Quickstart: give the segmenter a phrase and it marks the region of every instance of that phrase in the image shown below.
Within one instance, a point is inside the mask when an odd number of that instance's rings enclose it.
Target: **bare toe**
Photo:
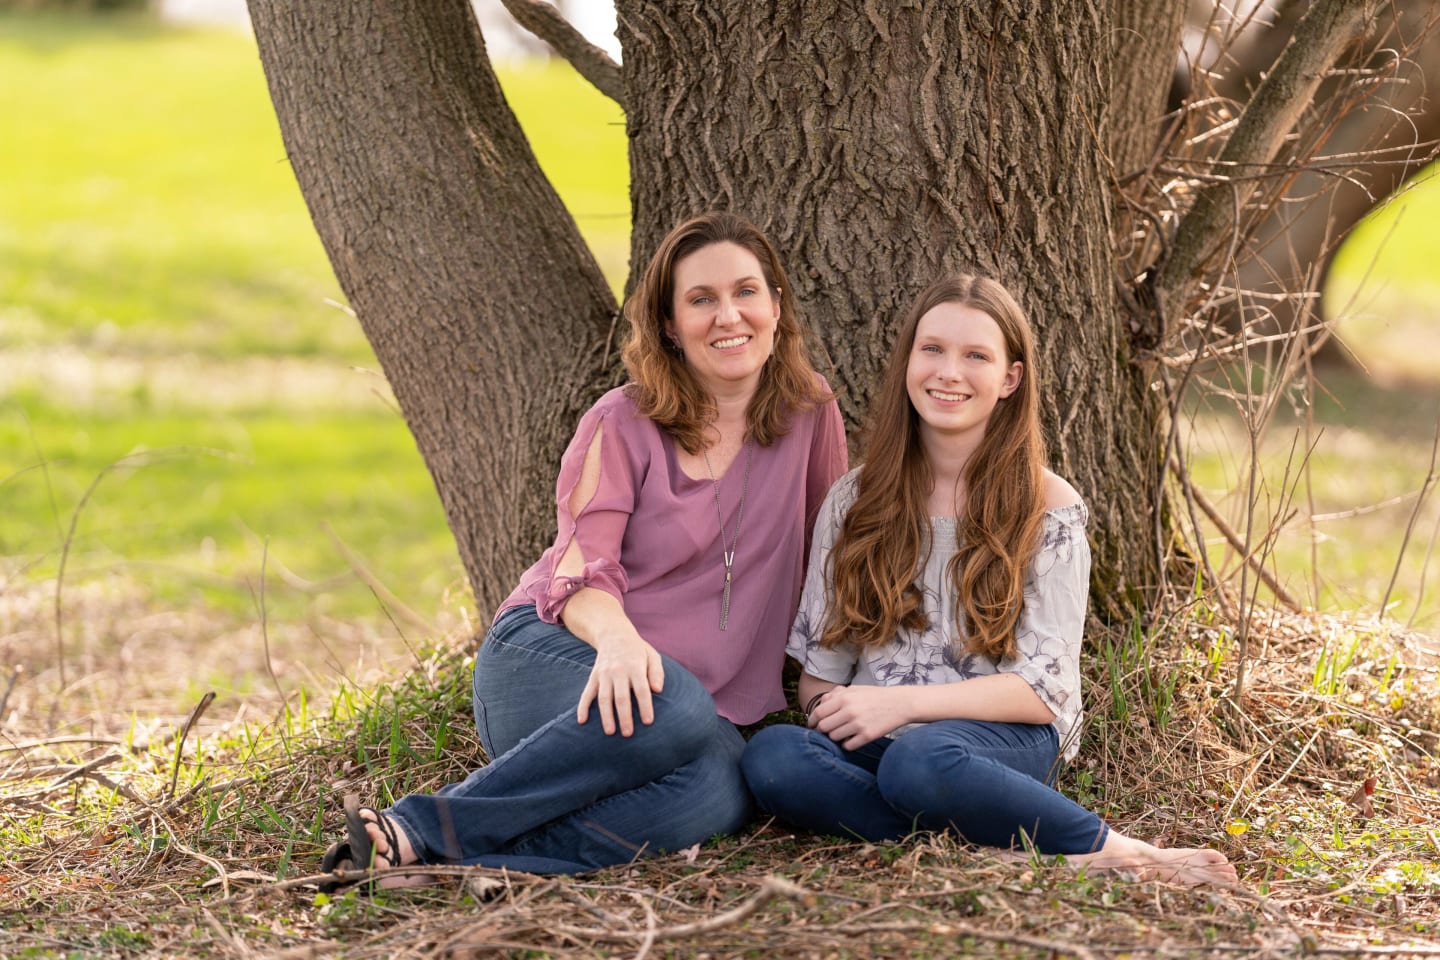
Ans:
[[[1238,881],[1238,875],[1234,867],[1220,851],[1205,848],[1175,849],[1152,848],[1156,853],[1147,862],[1139,867],[1139,873],[1144,878],[1190,886],[1207,885],[1234,886]]]

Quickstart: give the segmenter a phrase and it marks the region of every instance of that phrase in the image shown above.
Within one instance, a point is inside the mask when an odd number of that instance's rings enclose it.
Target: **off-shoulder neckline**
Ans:
[[[1077,501],[1073,503],[1047,509],[1043,516],[1065,523],[1072,523],[1081,519],[1088,518],[1088,511],[1083,501]],[[956,523],[956,518],[952,516],[935,516],[930,517],[931,522],[954,527]]]

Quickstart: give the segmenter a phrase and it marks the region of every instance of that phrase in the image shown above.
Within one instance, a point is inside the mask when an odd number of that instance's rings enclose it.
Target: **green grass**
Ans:
[[[82,578],[119,571],[145,584],[162,603],[204,603],[239,616],[254,612],[251,591],[268,537],[272,617],[380,615],[369,590],[354,578],[318,525],[326,520],[405,601],[429,616],[463,575],[432,484],[402,419],[374,393],[376,362],[356,321],[332,303],[343,299],[288,165],[253,39],[232,32],[164,26],[146,18],[77,18],[0,14],[0,111],[15,149],[0,150],[0,465],[0,555],[37,577],[53,574],[70,517],[87,486],[112,463],[136,450],[189,449],[191,453],[105,476],[79,519],[68,576]],[[628,255],[628,186],[623,112],[563,65],[548,62],[501,67],[501,78],[542,162],[617,290],[623,285]],[[331,588],[312,594],[286,589],[276,566]]]
[[[124,351],[208,354],[330,354],[361,362],[371,355],[355,324],[322,302],[341,297],[291,172],[252,42],[228,33],[160,27],[143,20],[6,17],[0,18],[0,113],[7,117],[7,137],[24,148],[0,150],[0,314],[6,346],[63,342],[90,344],[113,329]]]
[[[1411,178],[1405,187],[1359,224],[1337,255],[1326,283],[1327,315],[1337,317],[1339,334],[1363,365],[1385,379],[1436,383],[1440,376],[1440,298],[1440,236],[1434,228],[1440,221],[1440,163],[1435,163]]]
[[[1331,372],[1320,375],[1324,392],[1316,394],[1314,449],[1308,455],[1308,483],[1303,471],[1307,444],[1298,413],[1281,410],[1260,443],[1260,483],[1253,540],[1257,544],[1274,518],[1284,513],[1290,517],[1274,543],[1267,565],[1298,602],[1321,609],[1377,614],[1382,597],[1390,590],[1390,617],[1432,633],[1440,629],[1440,542],[1427,563],[1426,555],[1440,528],[1440,488],[1432,488],[1417,512],[1417,498],[1430,468],[1431,446],[1440,423],[1440,386],[1413,385],[1403,390],[1386,390],[1362,377]],[[1244,536],[1249,445],[1241,421],[1223,400],[1201,409],[1193,422],[1191,464],[1196,484]],[[1208,525],[1212,560],[1221,571],[1238,571],[1239,555]],[[1403,539],[1413,513],[1416,519],[1408,545]]]
[[[414,606],[433,612],[446,588],[459,576],[458,559],[427,472],[417,468],[413,442],[395,413],[378,405],[372,410],[313,413],[266,410],[226,414],[145,409],[142,403],[105,411],[73,411],[34,395],[9,398],[0,409],[0,556],[29,565],[32,576],[54,575],[63,541],[91,483],[100,482],[77,517],[69,575],[81,577],[114,571],[126,572],[149,585],[163,602],[213,605],[240,615],[254,612],[249,584],[258,582],[266,539],[270,613],[283,619],[309,612],[345,617],[377,612],[367,588],[354,579],[320,524],[327,521],[346,542],[362,551],[372,572]],[[308,582],[340,581],[314,597],[284,587],[281,567]]]

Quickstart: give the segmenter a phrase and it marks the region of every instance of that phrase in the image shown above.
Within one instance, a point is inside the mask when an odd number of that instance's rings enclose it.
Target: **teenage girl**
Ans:
[[[1120,834],[1051,786],[1059,760],[1074,757],[1081,718],[1079,661],[1090,570],[1086,507],[1069,483],[1045,469],[1032,331],[1013,297],[995,280],[963,275],[935,283],[923,292],[906,317],[868,421],[866,463],[836,481],[817,518],[805,586],[786,652],[804,668],[798,687],[808,726],[772,726],[757,733],[743,754],[742,771],[761,809],[812,832],[888,841],[919,831],[953,831],[971,842],[1010,850],[1030,844],[1042,854],[1065,854],[1069,863],[1136,870],[1142,876],[1191,884],[1234,884],[1237,873],[1221,852],[1207,849],[1165,849]]]

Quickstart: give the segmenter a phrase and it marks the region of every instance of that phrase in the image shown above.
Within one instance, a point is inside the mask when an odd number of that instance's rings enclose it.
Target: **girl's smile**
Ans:
[[[1012,394],[1021,381],[1023,363],[1009,361],[1003,333],[994,319],[981,310],[953,302],[944,302],[925,313],[919,321],[908,362],[906,379],[908,395],[919,417],[921,436],[927,443],[944,438],[979,441],[997,403]]]

